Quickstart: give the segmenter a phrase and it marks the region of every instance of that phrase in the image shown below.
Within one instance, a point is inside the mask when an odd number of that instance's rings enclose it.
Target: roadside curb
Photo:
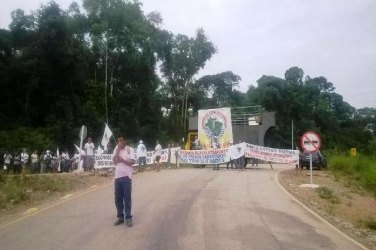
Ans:
[[[274,178],[275,178],[278,185],[291,199],[302,207],[309,212],[318,219],[322,222],[327,225],[335,231],[340,234],[347,239],[356,245],[365,250],[369,250],[370,249],[366,247],[340,230],[332,224],[326,220],[318,214],[312,210],[296,198],[281,185],[279,181],[279,174],[284,171],[288,171],[285,169],[281,169],[276,173],[274,174]]]

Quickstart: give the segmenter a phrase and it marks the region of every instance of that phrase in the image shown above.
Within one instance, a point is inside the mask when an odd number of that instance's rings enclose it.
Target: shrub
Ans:
[[[369,217],[365,219],[362,219],[359,221],[361,225],[369,229],[376,230],[376,221],[373,217]]]
[[[17,204],[21,202],[30,200],[39,195],[45,196],[52,192],[62,192],[68,190],[71,186],[66,182],[70,182],[67,180],[65,180],[61,177],[57,175],[51,175],[31,176],[27,175],[5,176],[0,177],[4,180],[0,183],[0,208],[6,208],[12,205]]]
[[[319,196],[324,199],[331,199],[333,197],[334,193],[332,190],[326,187],[318,187],[316,190],[317,193],[318,191]]]
[[[329,162],[328,167],[337,177],[341,173],[346,176],[361,183],[363,187],[376,194],[376,158],[371,156],[366,156],[359,154],[355,157],[350,156],[342,154],[331,154],[329,158]]]

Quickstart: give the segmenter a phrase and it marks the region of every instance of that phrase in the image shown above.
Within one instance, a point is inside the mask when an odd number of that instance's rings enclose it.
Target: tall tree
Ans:
[[[159,80],[155,71],[156,63],[162,48],[160,44],[164,42],[164,32],[158,28],[161,19],[157,12],[145,17],[141,9],[141,3],[136,1],[92,0],[84,0],[83,5],[88,14],[88,20],[90,27],[90,34],[92,45],[92,50],[96,56],[96,65],[97,79],[106,85],[104,97],[108,99],[108,111],[110,124],[119,128],[135,137],[148,137],[155,140],[160,129],[160,121],[162,116],[158,102],[158,97],[155,92],[159,85]],[[149,126],[152,122],[156,126]]]
[[[200,78],[194,85],[197,86],[198,90],[202,92],[204,96],[210,97],[210,101],[209,105],[212,107],[219,107],[230,106],[236,102],[233,97],[234,91],[234,87],[238,86],[241,79],[239,76],[230,71],[226,71],[218,74],[212,75],[206,75]]]
[[[183,128],[184,132],[186,128],[186,124],[188,105],[188,99],[191,92],[191,87],[194,81],[194,76],[204,67],[206,63],[216,51],[216,49],[213,44],[209,41],[203,29],[201,28],[196,31],[196,35],[193,39],[181,34],[173,37],[169,44],[165,55],[165,59],[162,64],[161,70],[166,80],[166,87],[173,102],[173,108],[176,115],[175,126]]]

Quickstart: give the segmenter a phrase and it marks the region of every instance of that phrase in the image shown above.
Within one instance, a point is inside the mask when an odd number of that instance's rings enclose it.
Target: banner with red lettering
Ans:
[[[228,154],[229,148],[226,148],[222,149],[200,150],[180,150],[180,163],[201,164],[217,164],[224,163],[228,161]]]
[[[269,162],[286,163],[298,163],[299,159],[299,150],[280,149],[264,147],[251,144],[245,143],[245,157],[248,158],[254,158],[262,160]]]

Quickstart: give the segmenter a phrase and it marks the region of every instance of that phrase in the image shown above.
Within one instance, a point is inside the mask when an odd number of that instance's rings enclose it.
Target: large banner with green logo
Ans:
[[[204,149],[219,148],[224,148],[229,146],[230,142],[233,142],[232,126],[231,117],[231,112],[230,108],[222,108],[218,109],[198,110],[198,139],[203,147]]]

